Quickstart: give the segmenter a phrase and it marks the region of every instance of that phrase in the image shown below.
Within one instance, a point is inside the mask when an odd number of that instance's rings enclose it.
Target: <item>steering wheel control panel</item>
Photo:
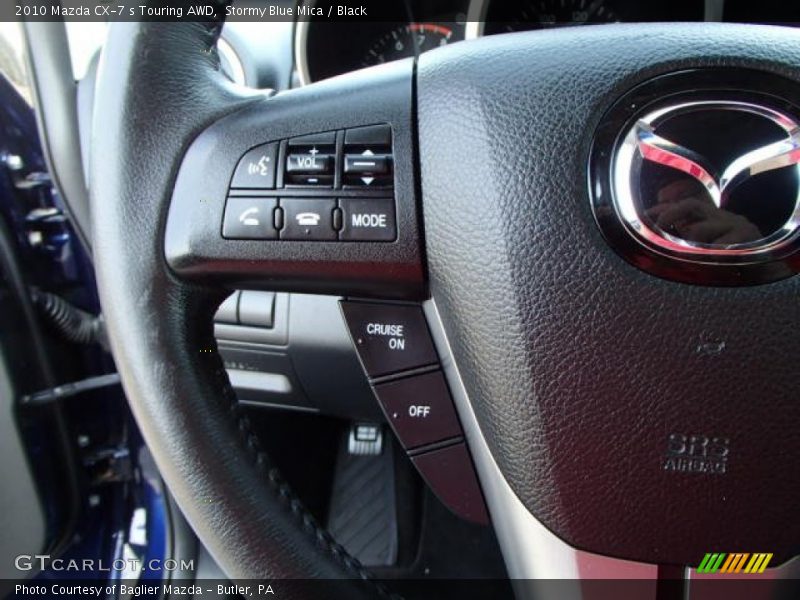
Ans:
[[[222,117],[199,134],[186,150],[175,180],[164,235],[164,255],[171,270],[179,277],[223,285],[227,289],[257,289],[279,281],[282,291],[333,295],[354,295],[413,301],[426,295],[415,153],[415,133],[412,126],[413,60],[387,63],[378,79],[367,73],[316,87],[318,91],[294,90],[252,100],[248,106]]]
[[[335,241],[392,242],[397,236],[393,170],[392,131],[389,125],[382,124],[343,130],[317,133],[264,144],[251,149],[242,156],[232,176],[222,224],[222,235],[225,239],[242,240]]]
[[[367,377],[386,417],[416,468],[439,499],[455,513],[472,522],[488,523],[488,514],[448,387],[440,368],[439,361],[421,307],[415,304],[383,303],[352,301],[341,301],[341,307],[352,339]]]

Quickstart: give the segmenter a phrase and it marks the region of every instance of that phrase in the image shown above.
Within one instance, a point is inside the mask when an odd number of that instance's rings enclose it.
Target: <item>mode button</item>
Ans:
[[[341,302],[342,309],[351,335],[362,363],[369,377],[373,378],[429,365],[436,364],[438,359],[430,337],[422,310],[419,306],[392,304],[382,304],[355,302]]]
[[[372,198],[368,199],[344,198],[338,201],[344,214],[343,223],[343,228],[340,234],[340,239],[346,241],[394,241],[396,237],[396,230],[394,200],[390,198]]]

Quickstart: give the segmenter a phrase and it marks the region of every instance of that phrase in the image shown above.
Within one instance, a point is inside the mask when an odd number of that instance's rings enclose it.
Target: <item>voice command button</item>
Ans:
[[[250,189],[273,189],[275,185],[275,178],[278,147],[278,143],[269,143],[254,148],[247,152],[240,160],[236,168],[231,184],[231,188]]]

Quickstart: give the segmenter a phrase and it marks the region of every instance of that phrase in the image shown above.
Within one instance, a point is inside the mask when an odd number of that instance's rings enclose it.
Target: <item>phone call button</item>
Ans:
[[[274,226],[274,212],[277,205],[276,199],[272,198],[229,197],[226,204],[222,234],[225,239],[278,239],[278,233]]]
[[[283,228],[280,232],[280,239],[285,240],[336,241],[337,233],[333,225],[333,212],[336,207],[335,199],[321,198],[282,198],[279,203],[283,211]]]

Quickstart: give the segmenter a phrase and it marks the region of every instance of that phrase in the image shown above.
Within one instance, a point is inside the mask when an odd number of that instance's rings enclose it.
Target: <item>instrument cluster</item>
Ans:
[[[297,22],[295,36],[295,61],[300,83],[306,84],[361,68],[417,55],[462,40],[497,34],[614,23],[721,21],[767,23],[796,26],[800,16],[792,2],[765,0],[755,3],[750,0],[653,0],[646,2],[639,0],[388,0],[381,6],[387,18],[369,22],[352,20],[344,22],[306,21]]]

